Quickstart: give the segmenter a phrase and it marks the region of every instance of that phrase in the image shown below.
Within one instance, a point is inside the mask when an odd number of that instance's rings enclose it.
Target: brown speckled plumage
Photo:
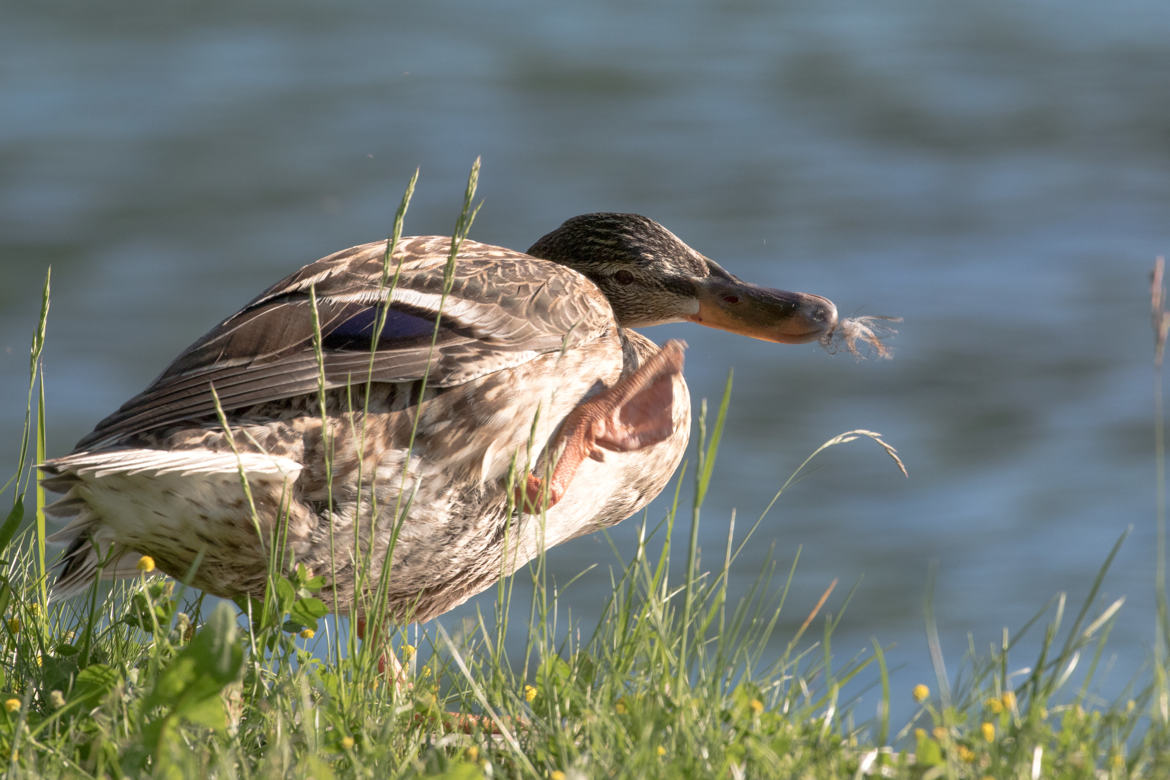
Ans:
[[[550,474],[563,447],[575,446],[557,428],[572,411],[634,372],[660,349],[628,327],[688,319],[777,341],[808,341],[836,325],[836,311],[826,299],[747,286],[644,216],[600,214],[574,218],[536,243],[527,254],[465,240],[444,293],[449,238],[405,237],[385,265],[385,241],[354,247],[314,262],[273,286],[182,353],[151,386],[97,425],[70,454],[42,464],[48,486],[65,494],[51,511],[73,520],[56,537],[67,544],[58,591],[82,587],[98,573],[125,574],[143,553],[151,555],[161,570],[218,596],[263,595],[274,540],[283,570],[301,563],[328,583],[325,599],[345,613],[367,614],[391,547],[387,609],[396,620],[426,620],[457,605],[554,544],[616,523],[641,509],[664,488],[686,449],[690,420],[689,395],[679,370],[670,372],[665,408],[648,411],[631,403],[623,412],[628,418],[650,415],[666,435],[624,450],[592,445],[561,498],[543,513],[516,510],[509,474]],[[217,417],[213,386],[230,429],[230,439]],[[711,299],[721,308],[741,307],[709,320]],[[247,474],[251,505],[241,483],[240,470]],[[322,339],[315,345],[314,305]],[[378,313],[388,316],[376,340]]]

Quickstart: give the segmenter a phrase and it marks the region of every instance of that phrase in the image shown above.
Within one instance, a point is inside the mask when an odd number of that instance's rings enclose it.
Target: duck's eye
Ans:
[[[614,278],[619,284],[628,285],[634,282],[634,274],[628,270],[623,269],[618,271],[614,274]]]

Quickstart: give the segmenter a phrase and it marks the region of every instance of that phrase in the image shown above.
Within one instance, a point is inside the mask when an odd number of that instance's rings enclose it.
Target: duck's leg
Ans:
[[[390,646],[388,631],[386,635],[382,638],[378,663],[378,670],[381,675],[397,686],[400,690],[408,688],[410,684],[404,669]],[[359,639],[365,644],[367,638],[366,633],[367,624],[364,617],[357,617],[356,622],[356,628]]]
[[[500,733],[500,728],[491,718],[472,714],[448,712],[432,713],[416,712],[413,719],[417,723],[423,724],[435,722],[447,730],[468,733],[482,732],[491,733]],[[378,661],[378,673],[396,686],[399,692],[407,691],[412,687],[405,670],[390,647],[388,632],[382,645]],[[365,643],[367,624],[365,618],[359,617],[354,619],[356,630],[360,639]],[[525,725],[524,721],[517,719],[509,719],[516,727]]]
[[[555,451],[557,443],[564,442],[563,450],[547,480],[530,473],[525,483],[516,488],[517,504],[533,511],[554,506],[566,492],[585,457],[601,460],[605,449],[617,452],[635,451],[665,441],[673,432],[673,398],[674,378],[682,372],[684,342],[671,340],[632,373],[622,378],[612,387],[578,405],[565,419],[551,451]],[[540,503],[545,496],[547,503]]]

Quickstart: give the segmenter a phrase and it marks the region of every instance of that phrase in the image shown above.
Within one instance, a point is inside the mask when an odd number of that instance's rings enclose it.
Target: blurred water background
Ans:
[[[717,566],[733,509],[741,530],[756,518],[794,468],[827,437],[858,426],[879,431],[903,453],[912,477],[906,481],[872,444],[832,449],[782,497],[736,565],[733,598],[746,591],[771,556],[783,571],[803,548],[780,639],[785,642],[834,577],[843,582],[826,607],[835,613],[856,584],[832,647],[839,663],[878,640],[887,648],[897,702],[919,681],[932,682],[922,611],[931,566],[939,571],[933,595],[942,644],[953,673],[970,640],[985,649],[1063,591],[1078,605],[1114,540],[1134,526],[1098,602],[1128,598],[1112,636],[1104,689],[1116,691],[1140,671],[1153,646],[1154,494],[1149,268],[1170,242],[1170,5],[1160,1],[1116,3],[713,2],[550,4],[517,2],[186,4],[8,4],[0,34],[0,438],[13,465],[26,384],[27,352],[46,268],[53,266],[53,298],[45,362],[50,452],[63,453],[100,418],[143,387],[187,344],[277,278],[328,252],[384,236],[410,173],[422,169],[407,233],[450,233],[472,159],[482,155],[481,210],[471,237],[520,249],[573,214],[602,209],[647,213],[746,280],[828,295],[846,313],[903,315],[895,361],[862,363],[812,347],[780,347],[688,325],[657,328],[649,336],[686,338],[692,396],[717,401],[729,368],[736,370],[731,412],[701,537],[708,565]],[[559,547],[549,557],[559,583],[600,561],[560,597],[587,634],[608,592],[612,552],[598,535]],[[613,531],[617,547],[632,550],[634,522]],[[879,693],[868,691],[857,713],[868,716]]]

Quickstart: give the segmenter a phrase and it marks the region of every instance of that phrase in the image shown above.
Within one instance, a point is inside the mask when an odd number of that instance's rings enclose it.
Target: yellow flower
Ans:
[[[913,688],[912,695],[915,700],[919,702],[925,701],[930,695],[930,689],[924,684],[920,683]]]
[[[615,710],[619,715],[623,715],[627,713],[627,708],[625,704],[623,699],[619,699],[615,704]]]
[[[299,636],[304,639],[312,639],[315,635],[315,630],[312,628],[308,628],[306,627],[299,632]]]
[[[525,685],[523,689],[524,698],[529,703],[533,702],[537,695],[537,689],[531,685]]]
[[[1114,767],[1119,769],[1124,767],[1125,763],[1125,758],[1120,752],[1114,753],[1111,759],[1111,762]]]
[[[7,621],[8,630],[13,634],[19,633],[21,629],[21,622],[19,617],[14,616]]]
[[[1017,702],[1016,696],[1014,692],[1009,690],[1003,693],[1001,699],[1002,699],[1003,707],[1008,710],[1013,710],[1016,708]]]
[[[549,780],[565,780],[566,776],[564,772],[560,770],[553,770],[549,775]]]
[[[413,645],[407,644],[403,644],[400,649],[400,660],[404,663],[409,663],[416,653],[416,649]]]
[[[921,740],[926,737],[926,733],[925,729],[921,728],[915,728],[914,733],[917,740]]]
[[[354,747],[355,741],[352,737],[347,735],[341,739],[341,745],[344,750],[349,750]]]
[[[961,761],[965,763],[974,763],[976,759],[976,753],[968,747],[964,745],[960,745],[958,749],[958,755]]]
[[[156,567],[154,559],[148,555],[142,555],[137,564],[137,569],[142,572],[147,573],[154,571]]]
[[[942,726],[937,726],[932,730],[932,734],[936,741],[942,742],[947,739],[949,735],[947,729]]]
[[[981,726],[981,732],[984,740],[990,743],[994,741],[996,735],[995,726],[989,722],[984,722]]]
[[[472,745],[467,748],[465,754],[468,760],[473,763],[477,762],[479,755],[479,751],[477,746]]]
[[[759,714],[763,712],[764,708],[763,702],[758,699],[753,699],[750,703],[750,707],[754,714]]]
[[[656,748],[657,756],[662,757],[666,755],[667,751],[665,747],[660,745]]]
[[[5,701],[4,706],[8,713],[15,713],[21,709],[22,703],[20,699],[14,698],[10,698]]]
[[[998,715],[1004,711],[1004,705],[1002,699],[992,697],[985,702],[987,709],[994,715]]]

